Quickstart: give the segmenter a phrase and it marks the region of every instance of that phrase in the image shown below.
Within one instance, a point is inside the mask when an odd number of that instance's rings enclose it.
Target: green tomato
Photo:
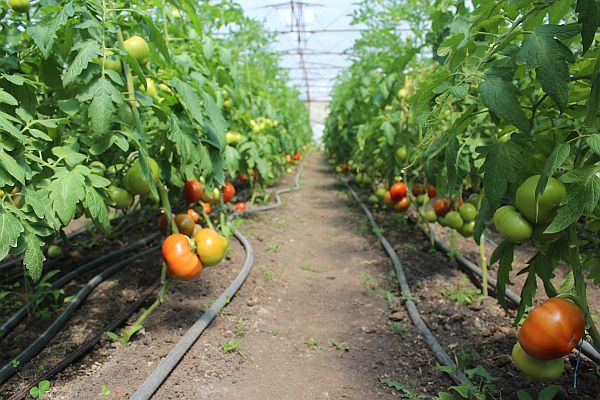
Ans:
[[[464,223],[463,219],[460,214],[456,211],[451,211],[445,216],[447,226],[453,229],[458,230],[462,227]]]
[[[556,241],[560,239],[563,232],[559,232],[548,234],[543,233],[546,228],[550,225],[547,224],[545,225],[533,225],[532,241],[533,240],[539,243],[551,243]]]
[[[231,99],[226,99],[225,101],[224,99],[223,106],[226,108],[231,108],[233,105],[233,103]]]
[[[108,193],[110,198],[116,209],[125,209],[130,207],[133,202],[133,198],[131,194],[125,189],[114,186],[110,186],[108,189]]]
[[[237,135],[233,132],[230,131],[226,132],[226,141],[229,145],[233,144],[237,142]]]
[[[428,209],[425,213],[424,217],[427,222],[432,223],[437,221],[437,215],[433,209]]]
[[[460,206],[459,211],[459,212],[461,216],[465,222],[471,222],[475,220],[477,216],[477,208],[472,204],[467,202]]]
[[[141,37],[136,35],[131,37],[124,42],[125,48],[129,55],[137,60],[139,64],[146,64],[148,61],[149,53],[150,51],[148,43]]]
[[[512,359],[515,366],[521,370],[526,375],[536,380],[547,381],[552,381],[559,378],[563,374],[564,368],[564,359],[562,358],[547,361],[539,360],[530,356],[522,349],[522,348],[518,341],[513,348],[512,353]]]
[[[438,222],[440,225],[445,227],[449,225],[448,224],[446,218],[447,213],[446,215],[442,216],[438,216]]]
[[[475,221],[471,221],[469,222],[465,222],[461,228],[459,229],[459,233],[463,236],[465,237],[469,237],[473,235],[475,225]]]
[[[429,203],[430,200],[428,195],[426,194],[420,194],[422,195],[418,195],[416,199],[417,204],[421,205],[425,205]]]
[[[521,243],[527,241],[532,235],[533,229],[530,223],[512,206],[509,205],[498,208],[494,214],[494,222],[496,229],[504,239],[516,243]]]
[[[96,61],[98,63],[102,63],[105,69],[109,69],[113,70],[118,73],[122,72],[122,65],[120,59],[114,55],[112,51],[108,49],[105,49],[103,58]]]
[[[542,194],[538,196],[536,203],[535,190],[541,175],[533,175],[522,183],[517,190],[516,195],[516,207],[524,217],[532,223],[539,224],[549,223],[555,217],[561,201],[566,197],[566,190],[564,184],[558,180],[552,177],[549,178],[546,186]]]
[[[370,195],[368,199],[370,203],[375,204],[379,203],[379,198],[375,195]]]
[[[403,162],[406,161],[408,155],[408,151],[406,146],[402,145],[397,149],[395,153],[396,157],[398,160]]]
[[[144,180],[139,160],[138,158],[129,169],[126,174],[123,183],[124,187],[132,194],[146,194],[150,192],[150,186],[148,182]],[[147,158],[151,174],[152,180],[156,183],[159,177],[159,167],[155,160]]]
[[[31,5],[29,0],[8,0],[8,4],[10,8],[17,12],[19,12],[24,13],[28,11]]]
[[[60,246],[53,244],[49,246],[47,251],[48,257],[52,258],[56,258],[60,257],[63,253],[62,249]]]
[[[378,187],[376,190],[376,195],[381,198],[385,197],[386,189],[382,187]]]
[[[477,207],[479,206],[480,195],[476,193],[473,194],[468,197],[467,202]]]
[[[154,80],[150,78],[146,78],[146,88],[145,90],[143,86],[140,86],[140,89],[152,97],[157,97],[158,95],[158,88]]]
[[[372,184],[372,179],[369,175],[363,174],[362,184],[366,186]]]

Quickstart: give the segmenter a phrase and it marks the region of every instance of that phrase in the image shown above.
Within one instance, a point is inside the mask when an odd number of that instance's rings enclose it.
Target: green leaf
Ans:
[[[53,210],[58,217],[62,224],[66,226],[72,219],[75,213],[77,204],[85,198],[85,178],[83,174],[82,175],[77,168],[71,171],[63,169],[57,169],[54,180],[49,184],[49,199]]]
[[[240,155],[238,151],[234,147],[230,146],[225,146],[224,156],[225,162],[228,171],[233,172],[239,170],[239,165]]]
[[[113,123],[113,119],[116,109],[114,103],[119,104],[122,100],[121,95],[108,79],[103,77],[98,80],[95,91],[94,97],[90,104],[88,112],[90,117],[92,130],[97,134],[103,134],[109,131]]]
[[[151,42],[156,46],[167,62],[171,61],[170,60],[170,56],[168,48],[164,40],[164,36],[158,29],[155,25],[153,21],[148,15],[135,11],[135,14],[142,19],[149,29]]]
[[[506,191],[509,182],[514,182],[516,174],[522,162],[520,147],[518,144],[509,141],[504,143],[496,143],[488,146],[476,148],[476,151],[487,156],[479,172],[483,174],[483,180],[486,197],[492,209],[498,209],[500,202]]]
[[[86,194],[84,204],[85,208],[89,211],[91,216],[93,220],[101,224],[106,231],[110,228],[108,212],[107,207],[101,195],[93,188],[88,186],[86,189]]]
[[[523,111],[516,95],[516,90],[513,84],[505,81],[499,77],[495,77],[480,84],[479,88],[484,104],[495,114],[504,121],[515,126],[523,132],[529,132],[530,126],[528,119]]]
[[[559,208],[557,215],[549,226],[544,232],[549,233],[559,232],[565,229],[571,224],[578,220],[584,212],[591,213],[597,205],[600,198],[600,178],[593,173],[576,182],[567,185],[567,202]]]
[[[555,398],[558,393],[560,389],[560,387],[556,385],[549,385],[549,386],[543,389],[540,393],[538,397],[538,400],[551,400]]]
[[[179,94],[182,105],[186,108],[192,118],[202,125],[203,122],[203,117],[202,102],[197,93],[195,89],[190,85],[178,79],[173,79],[169,82],[175,89],[178,94]]]
[[[543,25],[535,28],[532,34],[526,37],[517,56],[517,63],[526,64],[528,68],[536,70],[536,79],[541,82],[542,88],[555,102],[562,113],[566,107],[568,100],[568,83],[570,78],[568,64],[576,61],[570,49],[558,40],[571,38],[580,32],[578,25]]]
[[[69,147],[62,146],[60,147],[53,147],[52,152],[58,157],[64,159],[67,165],[72,168],[82,163],[86,158],[86,156],[74,150]]]
[[[586,140],[587,145],[589,146],[592,151],[598,155],[600,155],[600,134],[591,134]]]
[[[517,393],[517,400],[533,400],[533,398],[526,392],[522,390],[519,390]]]
[[[63,78],[63,86],[66,87],[76,79],[88,66],[88,64],[98,57],[102,55],[102,53],[99,44],[94,40],[89,40],[80,44],[81,49],[75,58],[70,64]]]
[[[202,94],[205,110],[209,120],[211,123],[214,130],[208,129],[210,143],[214,145],[217,149],[221,150],[225,147],[226,141],[225,135],[226,131],[225,121],[224,120],[223,115],[218,108],[212,97],[208,93],[204,92]]]
[[[7,212],[5,208],[0,208],[0,260],[4,259],[8,254],[11,248],[17,247],[18,240],[21,234],[25,230],[19,219],[12,214]]]
[[[578,15],[578,21],[581,25],[581,34],[583,50],[583,54],[587,52],[593,42],[599,23],[599,11],[597,5],[596,0],[577,0],[577,4],[575,10]]]
[[[539,181],[536,187],[535,195],[537,196],[542,194],[544,190],[549,179],[559,167],[561,167],[568,157],[570,153],[570,145],[567,143],[560,143],[555,147],[550,155],[546,161],[541,172]]]
[[[43,264],[46,259],[43,252],[44,243],[34,232],[29,229],[25,229],[25,233],[23,236],[26,246],[24,254],[23,261],[31,278],[35,281],[40,279],[43,269]]]
[[[25,171],[10,154],[6,153],[1,147],[0,149],[0,167],[1,167],[20,183],[23,185],[25,184]]]
[[[8,93],[2,89],[0,87],[0,103],[3,103],[15,106],[19,105],[18,104],[18,100]]]
[[[509,283],[510,285],[510,273],[512,270],[512,264],[514,257],[514,244],[508,241],[503,241],[494,251],[490,260],[490,265],[492,265],[499,261],[499,266],[497,276],[497,283],[496,292],[497,298],[502,307],[507,311],[508,307],[506,300],[506,288]]]
[[[50,56],[56,35],[59,29],[64,26],[75,13],[73,2],[69,2],[61,6],[60,10],[56,15],[52,15],[48,24],[40,24],[30,25],[27,31],[32,37],[35,43],[40,49],[45,59],[46,59]]]

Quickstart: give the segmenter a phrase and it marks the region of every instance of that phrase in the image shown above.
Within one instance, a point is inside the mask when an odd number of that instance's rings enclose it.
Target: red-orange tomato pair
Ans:
[[[235,204],[235,207],[238,212],[245,211],[249,208],[245,202],[239,202]]]
[[[162,248],[162,254],[170,275],[177,279],[185,280],[189,280],[194,278],[202,272],[202,264],[199,257],[193,252],[190,243],[190,239],[184,235],[179,233],[175,233],[167,237],[163,243]]]
[[[234,197],[236,193],[235,188],[230,182],[228,182],[223,185],[221,189],[222,191],[222,195],[223,201],[224,203],[228,203]]]

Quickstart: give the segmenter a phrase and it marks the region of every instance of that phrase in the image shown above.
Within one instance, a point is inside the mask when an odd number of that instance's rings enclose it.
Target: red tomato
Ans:
[[[191,208],[187,210],[187,215],[189,215],[193,220],[196,224],[200,219],[200,215],[193,209]]]
[[[234,197],[236,193],[235,188],[230,182],[228,182],[224,185],[223,185],[221,189],[222,191],[223,203],[227,203]]]
[[[524,351],[530,356],[540,360],[553,360],[564,356],[571,352],[579,342],[584,334],[585,324],[585,318],[581,308],[571,301],[557,296],[548,300],[541,305],[533,309],[519,331],[519,342]]]
[[[348,164],[344,163],[342,164],[341,165],[341,169],[343,173],[347,173],[349,170]]]
[[[238,176],[239,180],[244,183],[248,182],[248,177],[242,173],[239,173]]]
[[[196,180],[189,180],[185,182],[184,191],[184,196],[187,202],[191,204],[195,204],[201,200],[204,193],[204,185],[200,183]]]
[[[184,234],[176,233],[167,237],[163,243],[162,248],[162,254],[170,275],[177,279],[186,280],[192,279],[200,274],[202,270],[202,264],[198,256],[191,250],[190,241]]]
[[[390,189],[390,192],[391,198],[394,202],[398,202],[404,198],[406,196],[407,192],[407,188],[405,184],[401,182],[400,182],[393,184]]]
[[[445,216],[449,211],[450,207],[449,200],[444,198],[440,199],[436,199],[434,203],[434,209],[437,215],[440,216]]]
[[[428,185],[427,188],[427,193],[429,197],[430,198],[432,199],[436,197],[437,196],[437,192],[434,186],[432,185]]]
[[[247,204],[244,202],[239,202],[235,204],[235,206],[236,210],[240,212],[248,209]]]
[[[409,197],[403,197],[400,201],[396,203],[396,209],[400,211],[405,211],[409,207],[411,202]]]
[[[293,157],[294,160],[296,161],[300,161],[301,159],[301,154],[298,152],[296,152]]]
[[[415,197],[425,193],[425,190],[423,184],[419,183],[417,183],[413,185],[412,189],[412,193]]]

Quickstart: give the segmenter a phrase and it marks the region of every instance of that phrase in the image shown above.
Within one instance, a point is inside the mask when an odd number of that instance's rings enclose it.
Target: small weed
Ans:
[[[406,214],[402,213],[392,213],[391,220],[391,226],[393,226],[395,230],[396,230],[400,232],[407,232],[411,229],[410,228],[407,222],[407,218]]]
[[[460,370],[464,370],[473,366],[473,363],[479,359],[479,355],[477,351],[471,347],[467,347],[459,350],[456,355],[456,360],[457,366]]]
[[[244,335],[244,330],[246,323],[246,321],[243,317],[239,319],[236,325],[235,336],[238,338]]]
[[[333,347],[337,349],[342,351],[347,352],[351,351],[353,347],[350,343],[344,342],[339,342],[335,339],[330,339],[328,343],[330,347]]]
[[[348,199],[348,195],[347,192],[343,191],[337,191],[336,190],[335,195],[338,199]]]
[[[264,280],[267,282],[275,282],[280,280],[282,276],[282,272],[276,272],[270,269],[263,265],[262,264],[261,269]]]
[[[403,337],[408,333],[408,329],[406,325],[399,321],[395,321],[397,322],[393,322],[390,326],[390,330],[394,333],[402,337]]]
[[[470,382],[455,386],[450,387],[450,390],[452,390],[459,394],[464,399],[471,399],[484,400],[488,398],[494,398],[496,391],[495,383],[498,379],[489,374],[485,368],[479,367],[470,369],[464,370],[464,374],[469,378]],[[450,374],[454,374],[459,370],[457,366],[447,367],[438,365],[437,368],[442,371]],[[444,399],[451,400],[456,398],[447,392],[440,392],[437,397]]]
[[[105,335],[115,342],[119,342],[122,346],[126,347],[131,344],[131,338],[144,327],[142,324],[137,324],[132,326],[128,329],[123,329],[121,333],[118,336],[116,333],[108,331],[109,332],[105,332]]]
[[[280,218],[273,218],[272,222],[275,227],[278,228],[282,229],[287,227],[288,226],[288,222],[286,219]]]
[[[271,330],[270,333],[273,336],[279,336],[281,334],[281,330],[277,328],[275,328]]]
[[[560,391],[560,387],[556,385],[550,385],[541,390],[538,396],[538,400],[550,400],[554,399],[559,392]],[[528,393],[523,390],[519,390],[517,393],[517,400],[533,400],[533,397]]]
[[[391,306],[393,303],[394,298],[394,294],[391,291],[383,289],[380,289],[380,292],[385,301]]]
[[[282,247],[283,242],[279,241],[274,241],[276,242],[271,242],[266,244],[265,247],[266,251],[270,252],[277,253],[281,250],[281,245]]]
[[[359,271],[359,274],[361,278],[361,284],[365,292],[369,292],[376,291],[379,287],[376,277],[363,271]]]
[[[307,271],[315,273],[321,273],[322,271],[321,269],[315,268],[309,265],[309,264],[304,263],[300,265],[299,268],[305,271]]]
[[[248,353],[243,350],[241,343],[241,339],[238,338],[230,341],[227,341],[224,343],[222,348],[224,353],[227,354],[236,353],[240,355],[241,357],[246,358],[252,359],[252,358]]]
[[[43,380],[36,386],[30,389],[30,395],[35,399],[43,399],[46,392],[50,389],[51,383],[47,380]]]
[[[481,291],[472,287],[468,287],[468,279],[464,275],[461,279],[461,286],[454,288],[442,291],[443,295],[452,301],[460,305],[472,304],[475,301],[479,301],[481,298]]]
[[[21,362],[19,360],[13,359],[12,361],[11,359],[11,364],[14,369],[16,369],[20,366]]]
[[[304,340],[304,344],[310,348],[318,351],[322,350],[322,346],[321,348],[319,341],[317,339],[306,337]]]
[[[104,396],[110,396],[111,392],[108,390],[107,385],[102,385],[101,388],[101,393],[100,391],[99,395]]]
[[[357,234],[361,236],[365,236],[369,234],[372,230],[370,223],[367,219],[362,218],[357,221],[356,230]]]
[[[417,295],[411,294],[404,294],[399,297],[399,298],[402,302],[411,301],[415,302],[416,303],[420,301],[420,299]]]
[[[416,394],[409,388],[394,379],[390,378],[386,378],[384,379],[380,379],[380,383],[381,383],[389,387],[394,389],[399,392],[402,393],[403,397],[409,400],[426,400],[427,398],[422,395]]]

